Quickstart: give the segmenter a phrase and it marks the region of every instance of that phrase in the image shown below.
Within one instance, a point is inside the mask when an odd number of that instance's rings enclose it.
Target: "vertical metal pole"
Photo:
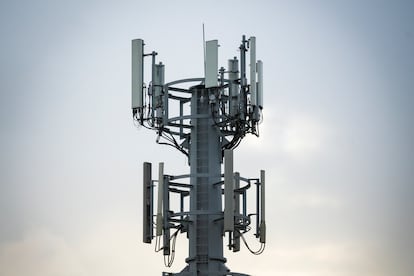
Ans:
[[[152,55],[152,67],[151,91],[151,98],[150,100],[152,108],[151,111],[151,116],[153,127],[155,124],[155,119],[154,121],[156,107],[155,92],[155,85],[154,85],[156,77],[156,68],[155,70],[156,62],[156,54],[153,50]]]
[[[180,101],[180,113],[179,113],[181,118],[180,121],[179,136],[182,140],[183,136],[183,128],[184,120],[182,118],[184,114],[183,115],[184,111],[184,106],[183,108],[184,102],[182,101]]]
[[[246,86],[247,85],[246,74],[246,39],[244,34],[242,37],[242,43],[240,47],[240,56],[241,68],[240,66],[241,73],[240,78],[241,76],[241,83],[242,87]]]
[[[233,150],[224,150],[224,199],[225,203],[224,214],[224,231],[227,232],[227,231],[234,232],[234,184],[233,161]]]
[[[168,99],[169,98],[168,91],[165,87],[163,87],[162,90],[164,94],[163,95],[163,125],[166,126],[168,125],[169,112],[169,108]],[[164,83],[162,84],[164,85]]]
[[[180,212],[183,213],[184,211],[184,197],[183,193],[180,193]],[[182,214],[180,217],[181,221],[185,220],[184,219],[184,217]]]
[[[246,217],[247,215],[247,195],[246,190],[243,190],[243,194],[242,198],[243,202],[243,216]]]
[[[234,237],[233,252],[237,252],[240,251],[240,234],[237,230],[235,231],[234,232]],[[237,192],[235,194],[235,216],[238,217],[240,216],[240,194],[241,193]],[[235,190],[237,191],[240,187],[240,174],[241,173],[237,172],[235,174]]]
[[[256,180],[256,214],[256,234],[255,232],[256,237],[259,237],[259,232],[260,214],[260,209],[259,211],[260,205],[260,189],[259,182],[260,181]]]
[[[246,89],[247,89],[246,68],[246,39],[244,35],[243,35],[242,39],[242,43],[240,47],[240,66],[241,76],[240,74],[241,82],[241,83],[240,104],[239,102],[240,106],[241,119],[243,120],[245,119],[245,115],[247,112],[247,93]]]

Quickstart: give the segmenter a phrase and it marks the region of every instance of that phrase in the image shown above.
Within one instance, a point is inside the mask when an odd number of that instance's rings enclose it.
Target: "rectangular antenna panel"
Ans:
[[[152,164],[144,161],[143,166],[143,243],[151,243],[153,235],[153,225],[152,221],[153,211],[152,178],[152,170],[151,168]]]
[[[156,226],[156,236],[160,236],[162,235],[163,223],[163,209],[162,211],[163,205],[163,192],[164,180],[164,163],[160,161],[159,166],[158,189],[157,211]]]
[[[144,64],[143,60],[144,52],[143,54],[144,41],[141,39],[132,40],[132,79],[131,77],[132,83],[132,109],[141,108],[143,107],[143,74]]]
[[[254,37],[250,37],[249,43],[250,59],[250,89],[251,103],[253,106],[257,105],[256,83],[256,38]]]
[[[169,178],[164,176],[163,183],[163,226],[164,230],[163,237],[163,255],[170,255],[170,243],[171,237],[170,237],[169,216],[169,207],[170,203],[169,192],[168,186],[169,188]]]
[[[224,198],[225,202],[224,213],[224,231],[234,231],[234,185],[233,162],[233,150],[224,150]]]
[[[237,114],[238,112],[239,101],[238,99],[240,88],[239,90],[239,85],[237,82],[238,78],[239,80],[238,62],[237,58],[232,59],[228,60],[229,80],[230,81],[229,86],[229,94],[230,98],[229,105],[230,115],[233,116]]]
[[[163,115],[163,102],[164,98],[163,96],[164,76],[165,66],[161,63],[154,65],[154,71],[153,82],[154,92],[153,96],[154,98],[153,102],[154,104],[153,108],[157,118],[161,118]]]
[[[164,66],[165,68],[164,64],[160,63],[153,66],[155,66],[155,71],[154,69],[155,76],[153,76],[153,82],[155,97],[157,97],[161,95],[162,93],[164,82],[164,70],[165,72]]]
[[[205,71],[205,87],[208,88],[213,87],[217,87],[218,73],[218,40],[212,40],[206,42],[206,50]]]
[[[265,171],[261,169],[260,173],[261,193],[261,213],[260,218],[261,216],[260,229],[260,241],[261,243],[265,243],[266,241],[266,232],[265,213]]]
[[[262,110],[263,106],[263,62],[260,60],[258,60],[257,63],[257,73],[258,77],[257,90],[257,104]]]

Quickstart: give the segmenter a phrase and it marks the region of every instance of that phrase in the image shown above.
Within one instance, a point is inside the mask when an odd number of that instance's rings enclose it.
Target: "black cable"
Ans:
[[[161,246],[161,236],[156,236],[155,239],[155,252],[158,252],[162,250],[163,248]]]
[[[252,250],[248,244],[245,238],[244,237],[243,233],[238,230],[237,231],[242,239],[245,245],[250,252],[255,255],[259,255],[263,253],[265,249],[265,243],[260,243],[260,248],[256,251]]]
[[[188,157],[189,157],[189,155],[187,151],[185,151],[183,147],[179,145],[173,134],[171,133],[169,129],[164,128],[160,130],[159,135],[163,138],[170,142],[172,144],[159,142],[157,143],[161,144],[168,145],[173,147],[177,149]],[[170,137],[163,135],[166,133],[170,135]]]
[[[175,259],[175,250],[176,242],[178,234],[181,229],[181,227],[179,227],[170,238],[169,242],[171,245],[171,255],[164,255],[164,265],[167,267],[171,267]]]

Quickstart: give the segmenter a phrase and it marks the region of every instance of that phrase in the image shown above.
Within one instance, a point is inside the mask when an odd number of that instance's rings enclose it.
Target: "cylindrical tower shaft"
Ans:
[[[224,275],[229,271],[224,264],[226,261],[223,255],[223,230],[221,192],[221,148],[220,137],[213,120],[211,106],[209,103],[209,98],[215,88],[206,89],[202,85],[191,88],[192,92],[191,110],[192,118],[191,124],[192,126],[191,134],[190,157],[191,184],[192,186],[190,198],[190,222],[188,231],[189,243],[189,256],[185,261],[189,264],[181,273],[181,275],[213,276]]]

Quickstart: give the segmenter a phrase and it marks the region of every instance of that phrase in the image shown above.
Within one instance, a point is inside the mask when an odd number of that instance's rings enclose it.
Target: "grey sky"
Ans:
[[[185,158],[173,150],[155,144],[155,134],[143,129],[137,131],[132,122],[130,107],[130,40],[143,37],[148,49],[157,51],[166,68],[166,80],[203,76],[202,23],[206,24],[206,38],[219,40],[219,65],[226,66],[228,58],[238,55],[237,48],[242,34],[257,36],[257,56],[264,61],[264,118],[260,138],[247,137],[235,153],[236,169],[249,176],[257,176],[259,169],[266,169],[268,182],[269,243],[263,256],[250,256],[245,249],[240,254],[226,253],[231,270],[257,275],[312,276],[389,276],[410,276],[413,270],[414,238],[413,196],[414,192],[414,55],[414,4],[409,1],[206,1],[199,3],[184,1],[1,1],[0,6],[0,116],[1,120],[0,167],[0,275],[7,275],[159,275],[163,271],[162,256],[141,241],[141,163],[165,161],[167,173],[187,172]],[[185,237],[178,237],[179,250],[172,272],[180,271],[187,253]]]

